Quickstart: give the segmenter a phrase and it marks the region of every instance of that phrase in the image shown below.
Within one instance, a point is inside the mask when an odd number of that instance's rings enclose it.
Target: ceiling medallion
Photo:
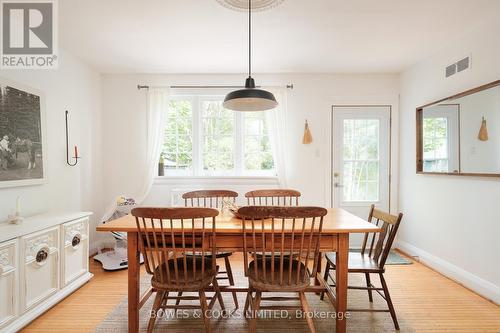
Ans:
[[[268,10],[277,6],[281,4],[285,0],[252,0],[252,11],[263,11]],[[248,0],[217,0],[218,3],[227,8],[237,11],[247,11],[249,6]]]

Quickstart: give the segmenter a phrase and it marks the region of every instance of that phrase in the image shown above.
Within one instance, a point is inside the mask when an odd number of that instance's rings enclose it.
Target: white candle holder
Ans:
[[[18,225],[22,223],[24,219],[23,217],[18,214],[20,213],[16,213],[13,215],[8,215],[8,223],[13,224],[14,224]]]

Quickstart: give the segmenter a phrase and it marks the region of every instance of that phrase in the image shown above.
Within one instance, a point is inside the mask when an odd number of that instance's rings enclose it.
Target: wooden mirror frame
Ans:
[[[500,86],[500,80],[499,80],[462,92],[427,104],[416,108],[416,173],[419,174],[444,175],[463,176],[490,177],[500,177],[500,173],[466,173],[458,172],[429,172],[423,171],[423,128],[422,124],[423,120],[423,109],[450,100],[452,100],[466,96],[498,86]],[[459,146],[460,144],[460,133],[459,135]],[[459,166],[460,164],[460,153],[459,155]],[[460,123],[459,125],[459,131],[460,129]]]

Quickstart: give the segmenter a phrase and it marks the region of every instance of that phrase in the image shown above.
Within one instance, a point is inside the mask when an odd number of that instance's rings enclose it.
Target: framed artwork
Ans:
[[[44,116],[44,96],[40,91],[0,78],[0,188],[41,184],[45,182],[46,177],[44,168],[46,164],[46,154]]]

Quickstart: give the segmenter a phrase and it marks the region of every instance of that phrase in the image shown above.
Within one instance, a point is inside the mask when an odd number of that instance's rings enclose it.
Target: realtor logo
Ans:
[[[2,47],[0,67],[4,69],[10,68],[15,69],[46,69],[57,68],[57,44],[56,23],[57,21],[56,0],[1,0],[1,16],[2,20],[1,27]]]

